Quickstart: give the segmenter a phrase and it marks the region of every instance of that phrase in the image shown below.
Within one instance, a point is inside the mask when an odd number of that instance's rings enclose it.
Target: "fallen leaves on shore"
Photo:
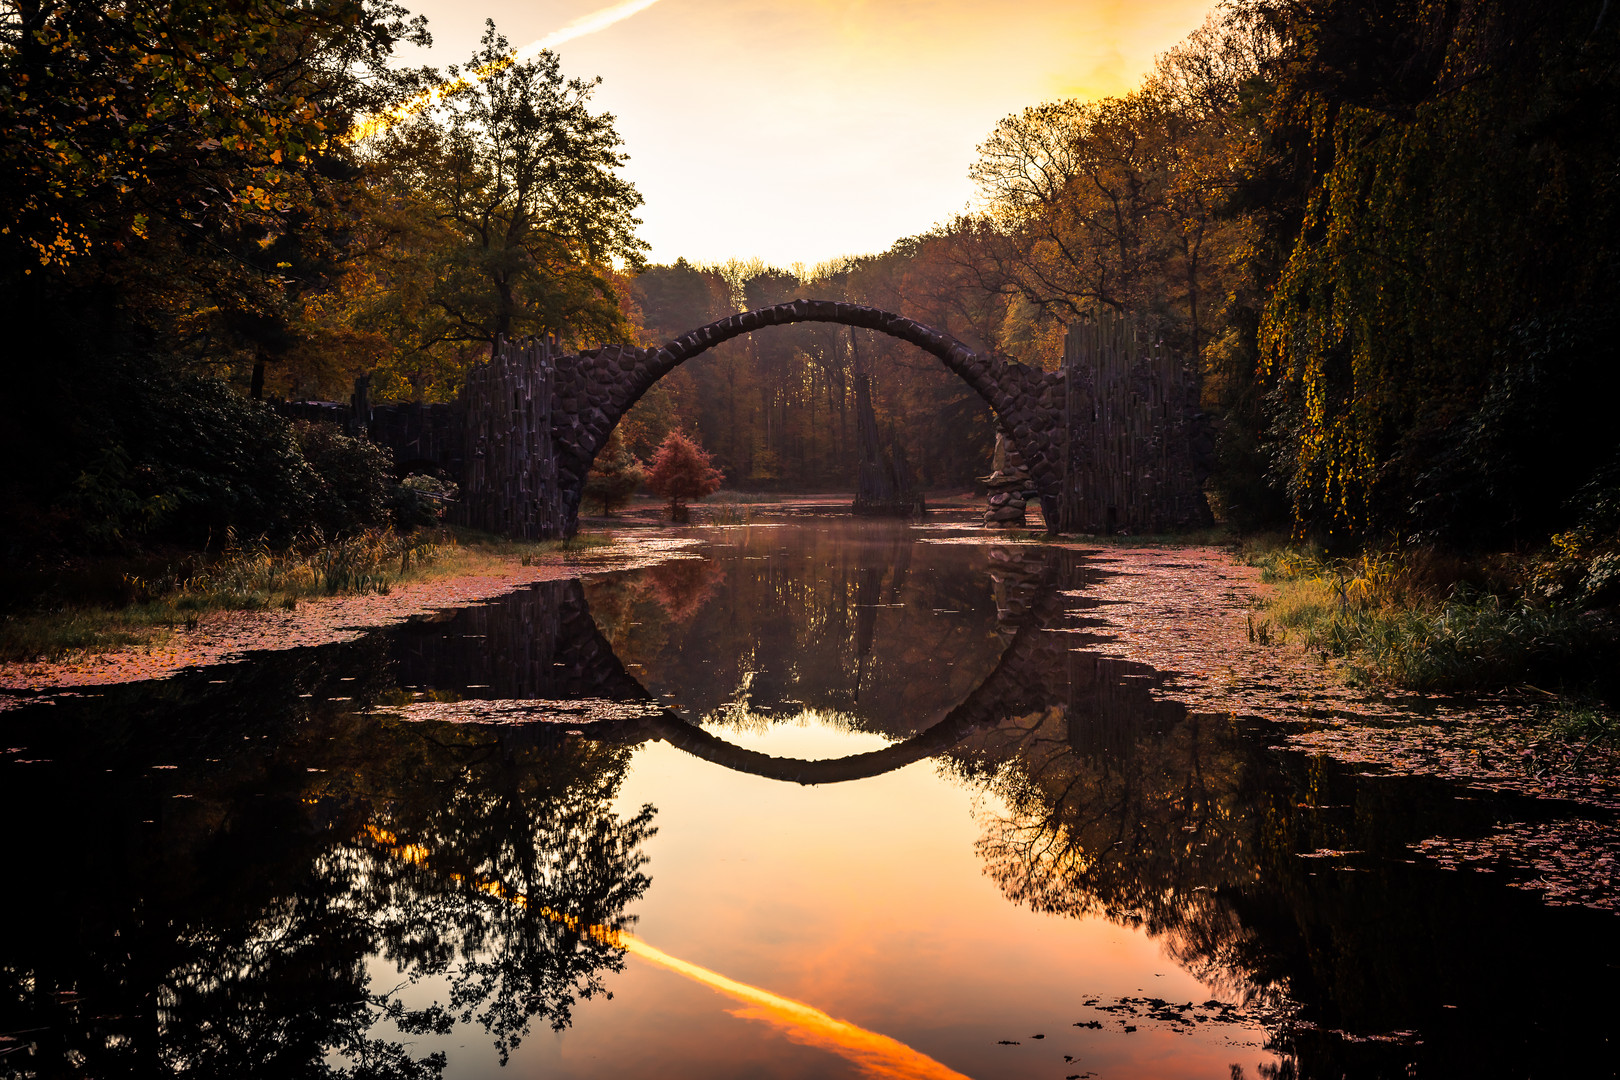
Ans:
[[[1435,777],[1479,788],[1620,809],[1620,754],[1608,746],[1549,739],[1534,708],[1508,695],[1462,699],[1416,694],[1386,695],[1346,686],[1320,657],[1299,645],[1251,641],[1246,618],[1263,592],[1258,569],[1242,565],[1231,555],[1217,548],[1119,549],[1096,551],[1089,563],[1102,573],[1075,596],[1075,620],[1084,628],[1086,649],[1152,666],[1166,679],[1153,693],[1206,713],[1263,719],[1283,726],[1285,746],[1377,772]]]
[[[278,609],[218,613],[201,618],[194,628],[178,628],[160,644],[124,647],[104,652],[82,654],[55,662],[17,662],[0,664],[0,690],[37,691],[80,686],[97,686],[168,678],[186,669],[238,660],[250,652],[316,646],[353,640],[374,629],[441,610],[477,604],[538,582],[606,572],[639,569],[672,559],[695,557],[690,549],[700,542],[691,538],[649,537],[619,540],[607,545],[549,556],[526,567],[513,558],[502,570],[397,585],[386,595],[373,593],[327,597],[302,601],[294,610]],[[23,703],[28,699],[0,694],[0,710]]]

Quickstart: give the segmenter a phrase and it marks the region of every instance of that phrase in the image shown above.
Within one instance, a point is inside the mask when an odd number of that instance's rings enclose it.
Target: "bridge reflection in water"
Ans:
[[[929,545],[905,527],[813,525],[714,531],[710,558],[578,583],[555,583],[345,645],[261,656],[246,664],[6,713],[0,811],[35,826],[14,833],[7,934],[0,945],[0,1062],[7,1069],[28,1044],[37,1074],[312,1075],[362,1062],[373,1076],[432,1076],[475,1053],[465,1028],[483,1030],[499,1055],[545,1055],[544,1026],[626,1052],[638,1039],[612,1019],[676,1008],[623,964],[637,915],[659,914],[641,954],[727,994],[806,1045],[880,1046],[891,1056],[843,1055],[866,1075],[1062,1075],[1058,1039],[1084,1038],[1081,1068],[1207,1076],[1237,1062],[1311,1075],[1404,1072],[1409,1063],[1489,1076],[1574,1067],[1604,1028],[1602,1001],[1579,991],[1581,959],[1544,943],[1578,936],[1585,956],[1618,957],[1613,926],[1404,861],[1407,842],[1482,827],[1490,807],[1429,786],[1377,780],[1270,750],[1263,725],[1190,712],[1162,695],[1163,673],[1101,653],[1096,560],[1061,548]],[[925,879],[890,912],[859,906],[833,860],[814,863],[820,893],[716,897],[680,861],[695,843],[747,833],[775,791],[868,832],[917,812],[893,797],[963,788],[981,800],[971,865],[945,865],[963,822],[925,822],[928,848],[876,854]],[[678,1075],[826,1075],[826,1059],[742,1040],[706,1057],[663,1027],[636,1061]],[[793,920],[842,903],[863,921],[834,953],[797,953]],[[800,723],[863,752],[829,759],[767,752]],[[1482,1038],[1479,1022],[1517,987],[1537,986],[1518,1027]],[[707,762],[754,776],[707,819],[688,808],[719,775]],[[1327,848],[1369,853],[1343,872],[1295,854]],[[810,851],[784,851],[760,874],[723,877],[761,887]],[[657,898],[676,892],[709,932],[672,922]],[[937,958],[978,934],[1001,947],[951,965]],[[1150,935],[1109,999],[1102,971]],[[560,1075],[615,1075],[614,1066],[557,1060],[544,1067]],[[1205,988],[1195,1000],[1150,1001],[1169,984]],[[906,975],[908,965],[972,983],[952,988]],[[640,804],[655,771],[670,775],[654,807]],[[831,800],[904,781],[871,803]],[[1056,919],[1015,924],[1006,902]],[[982,869],[1003,901],[970,892]],[[1160,946],[1183,970],[1162,976]],[[860,837],[820,836],[835,851]],[[944,776],[906,768],[928,758]]]
[[[807,575],[798,566],[764,568],[762,580],[746,580],[747,555],[720,573],[715,562],[690,560],[655,569],[638,580],[645,603],[623,596],[625,582],[609,580],[590,589],[612,614],[608,625],[655,683],[676,682],[691,705],[673,709],[631,673],[594,617],[585,586],[577,581],[545,583],[502,605],[471,609],[456,618],[460,633],[425,628],[397,652],[401,683],[419,688],[418,700],[385,708],[387,715],[440,722],[560,725],[575,735],[621,744],[659,739],[727,768],[780,780],[816,785],[876,776],[943,753],[976,729],[1050,706],[1074,643],[1065,624],[1074,601],[1061,595],[1080,581],[1082,560],[1071,550],[1010,547],[990,550],[990,573],[960,579],[910,574],[913,539],[905,532],[879,526],[867,551],[840,536],[841,566]],[[779,759],[727,742],[723,730],[790,720],[798,713],[839,717],[848,725],[896,739],[883,749],[834,760]],[[707,612],[701,661],[691,663],[682,642],[671,644],[671,624],[690,623],[704,603],[723,610]],[[817,552],[786,549],[787,562],[818,561]],[[785,533],[781,539],[813,548],[814,534]],[[784,674],[797,696],[783,701]]]

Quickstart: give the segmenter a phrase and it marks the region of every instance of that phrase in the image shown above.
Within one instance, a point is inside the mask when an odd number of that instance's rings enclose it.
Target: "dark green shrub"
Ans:
[[[1600,472],[1578,495],[1575,502],[1581,513],[1574,528],[1554,535],[1536,568],[1534,583],[1539,592],[1550,599],[1574,603],[1591,608],[1620,606],[1620,458]]]
[[[313,510],[313,525],[327,536],[348,535],[362,528],[391,523],[399,486],[392,476],[393,461],[391,452],[366,440],[349,436],[334,424],[298,422],[292,425],[293,435],[304,458],[318,478]]]
[[[390,452],[328,424],[290,423],[266,404],[246,398],[219,379],[125,368],[107,395],[103,416],[80,445],[69,488],[53,500],[66,521],[64,543],[103,551],[141,540],[220,546],[230,537],[259,538],[276,547],[310,536],[339,537],[396,522],[400,500]],[[415,513],[404,525],[430,523],[437,515]]]
[[[80,524],[83,535],[94,543],[131,539],[141,534],[187,543],[221,542],[228,532],[285,542],[314,525],[322,481],[301,452],[290,425],[267,405],[245,398],[218,379],[133,370],[121,381],[121,392],[104,437],[65,501]]]
[[[615,508],[622,506],[645,480],[645,471],[641,462],[623,443],[619,431],[615,428],[604,447],[598,454],[587,477],[583,498],[599,502],[604,516],[610,516]]]
[[[449,503],[457,498],[458,490],[456,485],[437,477],[423,474],[412,474],[394,488],[390,502],[390,511],[395,528],[403,532],[439,524],[442,520]]]

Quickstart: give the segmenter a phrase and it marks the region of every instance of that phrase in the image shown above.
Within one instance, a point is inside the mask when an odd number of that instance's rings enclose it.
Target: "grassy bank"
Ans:
[[[566,541],[517,542],[462,529],[421,529],[407,535],[384,529],[369,530],[341,540],[276,550],[252,543],[211,555],[185,555],[161,565],[119,571],[115,600],[86,601],[85,595],[109,590],[88,588],[87,581],[107,576],[108,566],[91,564],[75,568],[24,606],[0,615],[0,661],[56,660],[73,653],[160,642],[177,627],[192,626],[210,612],[294,609],[300,601],[329,596],[389,592],[395,585],[493,571],[517,562],[523,565],[560,552],[604,545],[612,539],[605,534],[585,535]]]
[[[1617,639],[1612,618],[1574,604],[1541,600],[1528,587],[1530,567],[1510,558],[1463,559],[1430,552],[1375,552],[1341,560],[1294,548],[1251,544],[1244,550],[1249,562],[1262,567],[1263,579],[1274,588],[1261,610],[1251,617],[1250,632],[1259,641],[1296,641],[1343,662],[1342,670],[1351,683],[1427,692],[1471,693],[1523,687],[1574,703],[1614,694],[1612,662]]]

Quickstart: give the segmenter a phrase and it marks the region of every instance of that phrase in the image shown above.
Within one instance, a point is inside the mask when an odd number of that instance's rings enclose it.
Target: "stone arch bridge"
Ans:
[[[433,464],[457,478],[464,488],[463,516],[468,524],[533,537],[574,534],[589,467],[624,414],[660,379],[685,362],[726,341],[764,328],[799,323],[829,323],[877,331],[918,346],[964,380],[995,414],[999,428],[1023,455],[1049,527],[1054,529],[1062,472],[1064,372],[1048,372],[997,356],[981,356],[956,339],[913,320],[872,307],[833,301],[800,300],[732,315],[651,349],[615,344],[566,355],[543,342],[503,344],[492,357],[482,393],[465,394],[457,405],[370,406],[360,388],[350,410],[330,404],[327,417],[367,428],[372,439],[391,448],[400,463]],[[529,515],[504,504],[537,499],[540,511]],[[292,415],[316,417],[310,405],[289,406]]]
[[[995,355],[980,355],[952,337],[911,319],[873,307],[834,301],[800,300],[732,315],[650,349],[617,344],[568,354],[541,340],[499,344],[488,362],[474,367],[456,404],[370,406],[363,379],[350,406],[306,402],[282,407],[292,417],[339,420],[391,449],[402,468],[436,467],[457,480],[463,492],[453,518],[486,531],[532,539],[574,535],[590,465],[624,415],[661,377],[725,341],[769,327],[800,323],[828,323],[876,331],[916,345],[962,379],[994,413],[997,424],[1028,470],[1009,482],[1038,497],[1047,531],[1158,530],[1208,522],[1201,475],[1207,475],[1213,444],[1198,411],[1196,377],[1124,318],[1102,314],[1071,327],[1062,369],[1051,372]]]
[[[958,340],[918,322],[880,309],[842,302],[801,300],[737,314],[690,332],[653,350],[614,345],[559,359],[558,399],[563,408],[558,426],[559,475],[574,521],[589,465],[625,412],[657,381],[683,363],[728,340],[768,327],[800,323],[830,323],[877,331],[919,347],[965,381],[993,412],[1001,429],[1023,455],[1053,524],[1061,472],[1055,449],[1062,427],[1060,384],[1065,376],[994,356],[981,357]]]

